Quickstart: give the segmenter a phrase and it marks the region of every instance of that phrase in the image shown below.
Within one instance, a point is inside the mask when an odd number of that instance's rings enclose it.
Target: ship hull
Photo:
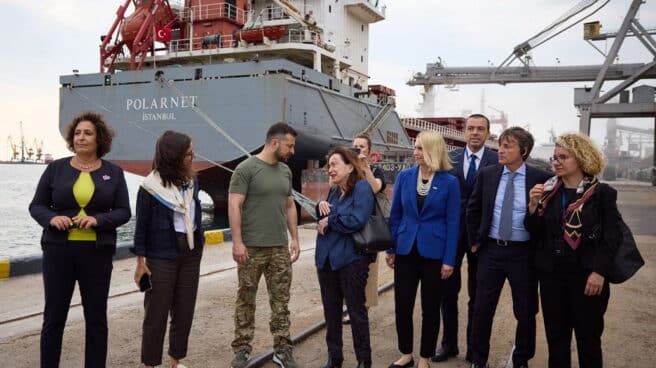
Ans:
[[[332,77],[283,59],[265,61],[208,65],[196,67],[170,67],[152,70],[131,71],[109,74],[102,73],[64,76],[60,77],[60,131],[64,134],[66,127],[75,115],[82,111],[90,110],[102,113],[115,132],[112,149],[106,158],[115,162],[127,171],[145,176],[150,170],[156,140],[166,129],[186,133],[192,137],[197,157],[194,166],[201,176],[201,187],[211,195],[217,208],[224,206],[230,172],[214,164],[218,163],[233,168],[250,153],[257,152],[262,146],[268,126],[276,122],[286,122],[299,132],[294,160],[290,165],[299,175],[295,188],[301,191],[300,172],[307,167],[309,160],[323,161],[327,152],[337,145],[350,145],[354,136],[365,129],[383,108],[374,102],[352,97],[355,90]],[[410,147],[409,139],[396,113],[392,110],[373,132],[374,148],[380,150]]]

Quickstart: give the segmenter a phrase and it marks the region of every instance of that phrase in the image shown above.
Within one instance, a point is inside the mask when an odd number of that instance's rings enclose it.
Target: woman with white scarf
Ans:
[[[199,271],[204,239],[201,223],[200,202],[198,198],[198,184],[192,168],[194,154],[191,138],[184,134],[167,130],[157,141],[153,163],[153,171],[147,176],[139,189],[136,208],[137,217],[133,252],[138,256],[134,279],[145,293],[145,312],[143,328],[141,361],[147,368],[162,364],[163,344],[169,312],[171,316],[168,353],[171,368],[185,368],[179,361],[187,355],[188,339],[193,318],[199,278]],[[150,275],[150,284],[146,281]]]

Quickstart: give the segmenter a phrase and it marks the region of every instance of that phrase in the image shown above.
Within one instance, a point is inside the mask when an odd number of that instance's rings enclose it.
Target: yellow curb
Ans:
[[[205,237],[205,245],[210,245],[219,244],[224,242],[224,236],[223,231],[217,230],[208,230],[210,231],[205,231],[204,235]]]
[[[5,279],[9,277],[10,273],[10,261],[7,259],[0,259],[0,279]]]

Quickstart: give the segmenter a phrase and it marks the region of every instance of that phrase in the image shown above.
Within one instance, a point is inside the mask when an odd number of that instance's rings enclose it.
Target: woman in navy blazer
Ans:
[[[166,331],[168,316],[171,316],[168,354],[171,368],[184,367],[179,361],[187,356],[189,337],[193,319],[199,281],[199,274],[204,242],[204,237],[201,222],[201,204],[198,196],[199,186],[192,167],[194,154],[191,138],[185,134],[167,130],[157,141],[153,163],[153,171],[147,176],[139,189],[137,201],[137,217],[133,251],[137,256],[134,281],[139,286],[141,278],[150,276],[152,287],[144,292],[144,316],[141,353],[141,360],[147,368],[162,364],[163,345]]]
[[[322,368],[338,368],[342,366],[343,359],[342,344],[342,306],[345,300],[351,323],[355,353],[358,363],[357,368],[368,368],[372,367],[368,314],[365,304],[365,287],[368,275],[369,263],[374,260],[371,255],[358,252],[354,246],[351,234],[363,228],[373,211],[374,197],[370,184],[366,181],[358,156],[347,147],[338,147],[329,155],[328,166],[331,187],[327,200],[317,204],[317,211],[320,217],[316,244],[315,257],[327,329],[326,338],[329,356]]]
[[[105,123],[101,115],[87,111],[76,116],[67,128],[66,141],[69,149],[76,154],[72,157],[62,158],[49,164],[42,175],[29,208],[30,214],[43,228],[41,243],[43,254],[43,276],[45,295],[44,319],[41,334],[41,367],[59,367],[63,334],[72,295],[77,281],[84,311],[86,329],[85,346],[85,367],[106,367],[108,329],[106,312],[112,269],[112,260],[116,245],[116,228],[128,221],[131,215],[127,188],[123,171],[117,166],[100,158],[110,151],[113,132]]]
[[[421,281],[422,321],[420,355],[418,367],[425,368],[429,366],[428,359],[434,355],[439,328],[439,307],[441,300],[443,281],[452,274],[456,260],[457,243],[459,231],[460,209],[460,193],[458,179],[448,173],[452,166],[449,160],[444,139],[436,132],[423,132],[417,137],[413,154],[417,165],[399,173],[395,182],[390,219],[391,232],[397,246],[388,252],[387,262],[394,270],[396,329],[398,338],[398,348],[403,355],[389,368],[410,367],[414,366],[413,351],[413,310],[418,285]]]

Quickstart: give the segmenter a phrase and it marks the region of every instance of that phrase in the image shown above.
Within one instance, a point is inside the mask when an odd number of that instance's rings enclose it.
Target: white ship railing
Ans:
[[[215,3],[208,3],[196,5],[189,8],[184,8],[183,14],[179,14],[180,19],[186,22],[208,20],[206,19],[227,18],[232,19],[240,24],[244,24],[248,19],[248,12],[231,4],[223,2],[217,2]]]
[[[446,144],[447,151],[452,151],[459,148],[458,146],[454,146],[452,145]],[[416,143],[416,138],[410,137],[409,136],[409,140],[412,147],[414,147],[415,141]]]
[[[457,140],[463,142],[465,142],[464,132],[445,126],[423,120],[416,118],[403,118],[402,123],[404,127],[420,131],[436,131],[446,138]],[[488,139],[485,144],[487,146],[493,148],[498,148],[498,143],[494,140]]]
[[[236,41],[239,41],[239,37],[234,37],[231,35],[216,35],[213,43],[203,46],[204,37],[189,38],[185,39],[172,40],[169,44],[168,54],[173,57],[186,56],[189,51],[193,51],[207,49],[226,48],[237,47]],[[289,29],[286,37],[276,40],[276,44],[311,44],[321,46],[321,40],[317,32]],[[185,55],[179,55],[179,53],[185,53]]]

